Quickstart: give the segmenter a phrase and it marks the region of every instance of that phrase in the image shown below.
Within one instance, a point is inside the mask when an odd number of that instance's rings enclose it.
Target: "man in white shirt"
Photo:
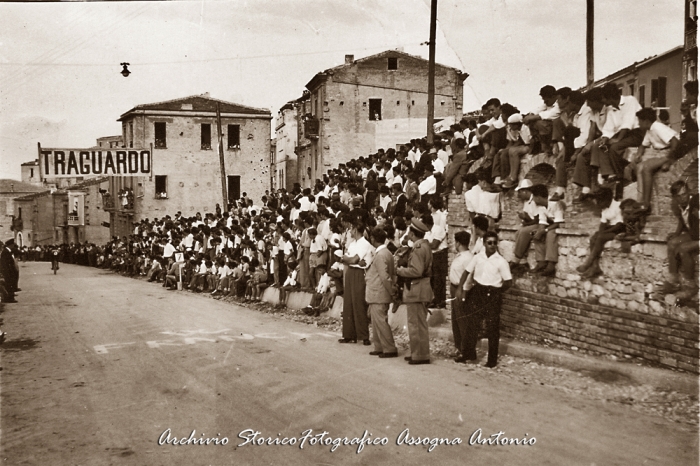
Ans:
[[[465,231],[458,231],[454,236],[456,253],[450,266],[449,276],[450,284],[450,295],[452,299],[451,310],[451,316],[453,335],[453,339],[455,346],[460,352],[461,356],[454,358],[455,362],[462,363],[467,361],[466,355],[468,351],[466,335],[467,331],[465,305],[464,301],[456,298],[458,289],[462,275],[466,272],[466,268],[473,258],[473,254],[469,251],[469,247],[471,236],[469,232]]]
[[[431,230],[423,237],[429,242],[433,255],[433,260],[431,278],[431,284],[434,294],[433,306],[439,308],[444,308],[446,304],[446,280],[448,268],[447,245],[447,229],[441,225],[434,223],[434,217],[431,215],[426,215],[422,217],[423,223]],[[433,198],[430,203],[432,211],[432,202],[436,200]]]
[[[602,130],[602,136],[596,145],[594,144],[591,154],[591,166],[599,168],[599,175],[606,177],[612,176],[617,182],[622,178],[624,169],[628,162],[624,157],[626,149],[630,147],[638,147],[644,139],[644,131],[640,130],[636,113],[642,108],[635,97],[630,95],[623,96],[615,83],[608,83],[603,88],[603,101],[607,107],[607,114]]]
[[[422,200],[426,200],[430,198],[429,196],[431,196],[436,193],[437,181],[433,173],[427,172],[421,176],[422,179],[418,187],[419,192]]]
[[[355,343],[361,339],[366,347],[371,345],[367,316],[367,309],[365,299],[365,277],[364,271],[371,262],[374,248],[364,237],[365,226],[360,223],[352,226],[350,233],[353,240],[348,246],[346,255],[342,257],[341,261],[348,266],[345,273],[344,282],[345,291],[343,305],[343,322],[342,329],[343,337],[338,341],[342,343]]]
[[[651,108],[645,108],[637,112],[640,129],[646,133],[633,161],[628,167],[630,172],[636,173],[638,188],[638,199],[641,203],[641,209],[650,212],[650,204],[652,192],[653,176],[659,169],[668,169],[674,160],[673,155],[679,145],[679,135],[674,130],[660,122],[656,118],[656,112]],[[665,151],[664,156],[644,159],[645,150],[649,147],[659,151]]]
[[[569,162],[577,157],[585,147],[595,139],[595,133],[596,129],[592,110],[586,103],[586,99],[583,93],[579,91],[571,91],[568,96],[566,107],[560,107],[562,112],[559,120],[555,121],[555,132],[561,133],[561,140],[557,142],[560,146],[555,164],[556,171],[555,182],[556,186],[555,191],[550,200],[554,201],[563,200],[568,182],[567,169]],[[561,128],[557,129],[558,124]]]
[[[468,290],[466,311],[467,315],[467,339],[464,357],[466,361],[477,361],[476,345],[482,320],[486,319],[486,325],[488,340],[488,355],[486,367],[492,368],[497,365],[500,333],[500,315],[502,303],[502,295],[512,284],[512,276],[507,262],[498,252],[498,234],[489,230],[484,236],[484,250],[475,256],[468,265],[458,287],[457,293],[458,299],[465,300],[465,294],[462,288],[465,284]]]
[[[600,229],[590,237],[589,246],[589,253],[584,263],[577,267],[577,271],[582,274],[581,277],[587,279],[603,274],[599,266],[599,259],[604,249],[604,245],[609,241],[613,240],[618,233],[624,232],[623,218],[619,201],[614,200],[614,196],[611,189],[604,187],[599,190],[596,194],[596,203],[601,210]]]
[[[532,194],[532,198],[537,208],[537,225],[524,226],[516,234],[516,242],[514,250],[515,263],[521,262],[527,253],[531,241],[534,241],[537,265],[531,272],[539,273],[543,276],[553,276],[556,271],[556,265],[558,261],[558,240],[557,229],[564,221],[564,210],[559,201],[548,202],[548,190],[546,185],[533,185],[529,190]]]
[[[592,166],[592,151],[600,142],[596,137],[601,132],[606,120],[607,110],[604,102],[602,90],[599,88],[593,88],[586,92],[584,96],[586,100],[585,106],[591,110],[590,117],[590,125],[587,139],[585,143],[581,148],[576,150],[574,155],[575,161],[575,167],[573,175],[572,182],[582,188],[581,195],[574,200],[574,204],[584,201],[590,193],[591,186],[591,182],[597,172],[597,166]]]
[[[517,185],[520,171],[520,159],[530,153],[532,149],[534,141],[532,137],[528,126],[523,124],[523,118],[521,114],[518,113],[508,116],[507,133],[507,146],[503,150],[499,151],[500,161],[499,172],[495,175],[503,178],[503,189],[511,189]],[[496,158],[494,158],[494,168],[496,168]],[[510,167],[508,173],[506,167]]]
[[[540,96],[544,103],[532,113],[524,117],[523,123],[530,126],[532,133],[538,137],[541,143],[541,151],[547,153],[552,154],[551,144],[552,139],[553,122],[560,116],[560,110],[557,101],[557,92],[555,87],[550,85],[545,85],[540,90]]]

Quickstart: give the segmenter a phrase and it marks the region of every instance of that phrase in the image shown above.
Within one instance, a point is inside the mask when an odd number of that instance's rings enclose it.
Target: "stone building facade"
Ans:
[[[351,55],[346,55],[344,64],[318,73],[307,84],[308,95],[297,101],[300,110],[297,119],[303,136],[309,144],[297,144],[297,182],[309,187],[329,169],[354,158],[376,152],[380,148],[391,148],[427,134],[427,120],[428,60],[396,50],[391,50],[357,60]],[[468,75],[457,69],[436,64],[435,81],[435,119],[460,118],[462,114],[463,84]]]
[[[184,216],[193,216],[197,212],[213,211],[215,204],[223,204],[222,184],[219,155],[216,110],[218,105],[221,118],[222,138],[224,150],[226,182],[225,190],[228,200],[239,199],[244,191],[253,199],[260,199],[270,184],[271,114],[269,110],[245,106],[213,99],[206,94],[150,104],[138,105],[120,116],[124,145],[128,148],[152,148],[152,177],[111,177],[109,186],[112,235],[122,236],[131,233],[133,223],[144,218],[160,217],[180,211]],[[119,197],[120,193],[128,193],[128,202]]]

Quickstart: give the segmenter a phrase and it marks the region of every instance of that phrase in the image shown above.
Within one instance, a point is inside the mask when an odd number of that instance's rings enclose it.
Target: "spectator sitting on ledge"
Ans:
[[[599,265],[600,256],[604,249],[604,245],[609,241],[613,240],[617,235],[625,232],[624,222],[619,201],[614,200],[614,196],[611,188],[603,187],[595,195],[595,203],[602,209],[600,226],[598,231],[591,236],[588,256],[585,262],[575,270],[582,274],[582,278],[591,278],[603,273]]]
[[[687,299],[697,294],[698,287],[695,281],[694,268],[694,261],[698,257],[699,243],[699,231],[698,212],[699,206],[697,193],[691,195],[689,187],[685,181],[679,180],[672,184],[671,189],[673,199],[672,210],[678,221],[677,230],[668,236],[667,253],[669,267],[667,280],[655,291],[666,293],[675,293],[678,299]]]

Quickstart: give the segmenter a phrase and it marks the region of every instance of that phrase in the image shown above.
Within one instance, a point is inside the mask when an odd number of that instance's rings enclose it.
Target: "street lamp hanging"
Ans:
[[[124,62],[119,64],[123,66],[121,73],[124,77],[128,77],[131,73],[128,69],[127,67],[131,64]]]

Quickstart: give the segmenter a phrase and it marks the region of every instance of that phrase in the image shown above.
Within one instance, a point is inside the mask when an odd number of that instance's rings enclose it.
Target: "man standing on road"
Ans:
[[[358,339],[363,341],[364,346],[372,345],[369,339],[369,332],[367,316],[367,308],[365,300],[365,278],[364,274],[366,265],[372,261],[373,247],[364,237],[365,225],[358,220],[350,229],[352,241],[348,246],[346,255],[342,257],[342,262],[348,266],[345,275],[344,289],[343,322],[342,328],[343,338],[338,341],[342,343],[355,343]]]
[[[4,281],[4,291],[2,297],[2,303],[13,303],[17,302],[15,298],[15,292],[17,291],[19,272],[11,249],[14,244],[14,239],[10,238],[4,242],[0,256],[0,274]]]
[[[373,333],[374,350],[368,354],[384,358],[398,357],[398,353],[388,321],[388,315],[389,303],[393,302],[394,288],[396,281],[393,255],[386,247],[386,231],[380,228],[374,228],[371,233],[371,243],[376,249],[375,255],[365,275],[366,284],[365,299],[368,305],[368,310],[371,318]]]
[[[489,231],[484,236],[484,248],[467,266],[467,274],[464,274],[457,291],[457,299],[464,299],[463,285],[465,281],[469,290],[466,309],[467,317],[467,353],[463,356],[469,361],[476,361],[476,346],[482,320],[485,319],[488,339],[488,357],[486,367],[492,368],[497,365],[500,331],[500,315],[502,303],[502,295],[512,284],[512,278],[508,262],[498,252],[498,236],[495,232]]]
[[[433,301],[434,295],[430,283],[433,256],[430,244],[423,238],[430,229],[421,221],[413,218],[407,233],[407,239],[413,242],[413,247],[405,263],[399,265],[397,269],[397,276],[409,279],[404,283],[403,296],[403,301],[406,305],[407,311],[407,322],[411,355],[405,358],[412,365],[430,363],[429,337],[427,319],[427,304]]]

